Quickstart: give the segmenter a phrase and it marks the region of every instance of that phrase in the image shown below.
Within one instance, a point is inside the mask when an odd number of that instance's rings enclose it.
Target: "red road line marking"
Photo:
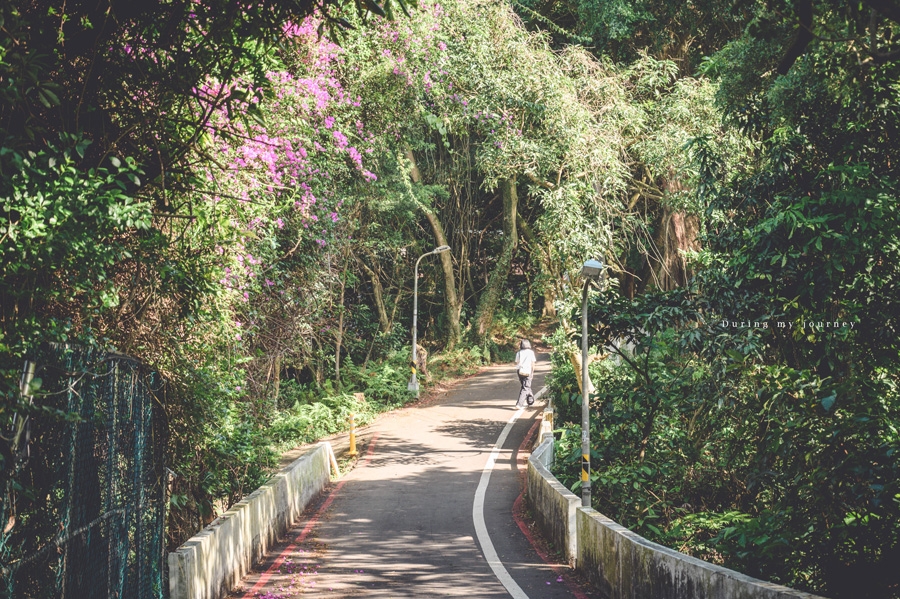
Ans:
[[[336,486],[316,512],[308,521],[298,536],[280,553],[278,557],[273,563],[261,576],[255,585],[242,596],[242,599],[248,599],[256,592],[267,583],[273,573],[284,561],[289,553],[296,549],[299,544],[302,543],[315,526],[320,516],[328,509],[338,493],[346,482],[346,477],[336,485]],[[375,431],[368,445],[366,455],[360,467],[365,467],[370,461],[374,452],[376,442],[379,432]]]
[[[577,583],[569,576],[566,569],[552,561],[549,555],[538,547],[535,536],[524,521],[519,515],[524,497],[525,489],[523,489],[513,504],[512,513],[515,522],[541,559],[548,564],[557,576],[562,578],[564,582],[576,599],[588,599]],[[525,462],[520,455],[525,452],[530,440],[539,424],[536,420],[526,435],[518,450],[519,456],[515,463],[517,474],[524,474],[518,470],[520,461]]]

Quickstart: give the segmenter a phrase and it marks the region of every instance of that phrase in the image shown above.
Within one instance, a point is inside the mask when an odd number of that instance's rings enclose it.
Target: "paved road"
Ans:
[[[496,442],[517,410],[513,408],[519,385],[512,366],[490,368],[465,382],[428,407],[403,410],[383,418],[367,430],[371,434],[357,467],[329,489],[295,530],[243,582],[243,589],[231,597],[330,597],[414,598],[443,597],[546,599],[594,596],[579,590],[559,563],[551,565],[541,559],[513,517],[513,506],[523,487],[520,447],[539,416],[538,404],[520,413],[497,455],[481,506],[476,503],[476,492]],[[544,355],[540,357],[533,388],[540,389],[549,366]],[[485,538],[494,546],[499,560],[491,566],[485,558]],[[483,510],[484,530],[477,530],[478,510]],[[504,569],[508,574],[506,586],[501,582]]]

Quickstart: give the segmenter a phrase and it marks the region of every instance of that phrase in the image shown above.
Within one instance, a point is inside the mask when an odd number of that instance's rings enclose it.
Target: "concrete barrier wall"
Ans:
[[[558,481],[549,471],[547,467],[552,464],[553,450],[553,440],[551,436],[546,438],[532,453],[528,462],[526,495],[539,528],[546,538],[552,541],[555,547],[563,549],[569,565],[574,565],[576,557],[576,509],[580,506],[581,500]]]
[[[813,595],[757,579],[686,555],[647,540],[590,508],[578,507],[577,512],[577,566],[606,599],[634,599],[651,597],[658,599],[821,599]]]
[[[331,446],[327,443],[320,443],[315,449],[298,459],[275,475],[265,484],[234,506],[211,524],[168,556],[170,599],[219,599],[240,582],[253,563],[268,551],[299,517],[311,499],[317,495],[329,481]]]
[[[581,499],[565,488],[548,470],[553,458],[553,440],[550,434],[534,449],[528,461],[527,482],[527,498],[535,519],[543,534],[558,548],[564,548],[568,560],[591,581],[605,599],[823,599],[820,597],[754,578],[689,556],[649,541],[590,508],[581,507]]]

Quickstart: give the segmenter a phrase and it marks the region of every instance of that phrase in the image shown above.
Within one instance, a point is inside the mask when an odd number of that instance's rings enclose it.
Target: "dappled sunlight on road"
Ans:
[[[475,535],[473,503],[481,474],[497,439],[512,414],[519,383],[506,367],[482,372],[433,405],[398,412],[378,422],[375,445],[360,448],[363,457],[355,470],[347,474],[330,507],[322,513],[311,534],[293,548],[266,588],[272,597],[362,597],[385,598],[457,597],[504,598],[510,596],[487,563]],[[539,559],[512,519],[511,508],[522,487],[516,471],[517,449],[537,412],[537,408],[524,411],[521,422],[498,454],[483,513],[499,557],[509,572],[534,599],[572,596],[548,564]],[[245,578],[245,588],[253,587],[260,574]],[[268,559],[271,564],[287,542]]]

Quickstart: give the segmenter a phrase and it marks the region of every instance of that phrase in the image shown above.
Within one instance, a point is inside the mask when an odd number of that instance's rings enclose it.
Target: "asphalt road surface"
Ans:
[[[592,598],[596,595],[580,587],[557,557],[541,557],[532,542],[534,534],[514,514],[514,505],[523,491],[526,437],[534,434],[542,401],[520,412],[513,407],[520,387],[512,365],[493,367],[465,381],[430,406],[405,409],[382,418],[368,429],[357,467],[327,489],[294,530],[243,581],[241,589],[230,595],[235,598],[343,597],[402,598],[450,597],[535,599]],[[533,388],[539,390],[549,366],[546,355],[540,355]],[[496,452],[492,451],[505,431],[506,436]]]

